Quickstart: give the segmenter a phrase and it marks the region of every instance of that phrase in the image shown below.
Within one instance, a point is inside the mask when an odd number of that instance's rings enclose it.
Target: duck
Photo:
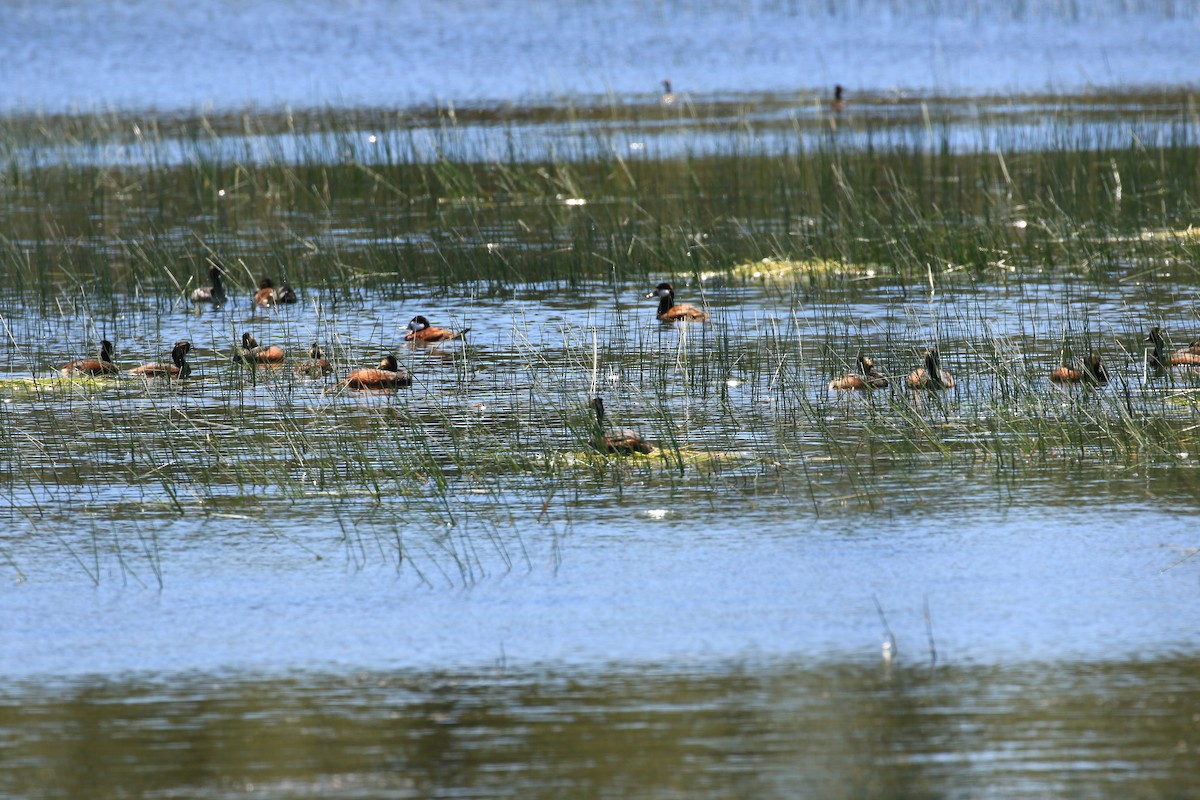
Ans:
[[[298,300],[297,294],[291,286],[286,283],[275,289],[275,302],[281,304],[296,304]]]
[[[673,92],[671,82],[667,79],[662,79],[663,92],[659,101],[661,105],[666,106],[673,105],[677,100],[677,95]]]
[[[294,370],[297,375],[312,377],[320,377],[328,374],[333,370],[330,362],[323,356],[321,348],[317,342],[313,342],[309,351],[309,359],[298,361],[295,365]]]
[[[637,432],[630,429],[616,429],[606,432],[604,403],[600,397],[594,397],[590,403],[596,417],[593,433],[589,440],[589,445],[599,452],[625,455],[634,453],[651,454],[654,448]]]
[[[407,325],[408,332],[405,336],[406,341],[426,342],[431,343],[453,340],[460,338],[472,329],[466,328],[460,331],[455,331],[442,327],[432,326],[427,318],[421,314],[413,318]]]
[[[865,390],[884,388],[888,387],[888,380],[877,369],[872,359],[860,354],[856,361],[856,371],[835,379],[829,383],[829,389],[836,391]]]
[[[1057,383],[1085,383],[1093,385],[1104,385],[1108,383],[1109,378],[1098,354],[1093,353],[1076,368],[1064,366],[1054,369],[1050,374],[1050,381]]]
[[[351,389],[380,389],[409,387],[413,381],[407,371],[401,369],[394,355],[389,353],[384,356],[377,369],[366,368],[353,371],[343,380],[343,385]]]
[[[1188,347],[1176,350],[1168,355],[1166,351],[1166,343],[1160,327],[1154,326],[1150,331],[1145,341],[1152,342],[1154,346],[1148,362],[1156,369],[1163,370],[1173,366],[1194,367],[1200,367],[1200,340],[1192,341]]]
[[[844,110],[845,106],[844,93],[844,87],[838,83],[834,88],[834,96],[830,103],[830,110],[834,113],[839,113]]]
[[[150,363],[129,370],[129,374],[137,377],[150,378],[164,377],[169,378],[188,378],[191,374],[191,367],[185,362],[185,356],[193,348],[188,340],[180,340],[175,343],[171,352],[172,364]]]
[[[233,359],[235,363],[254,363],[268,365],[279,365],[285,360],[285,351],[280,347],[275,345],[267,346],[260,345],[252,334],[245,331],[242,335],[240,350],[234,352]]]
[[[258,289],[255,294],[254,301],[256,306],[269,307],[279,304],[293,304],[299,301],[293,288],[286,284],[276,288],[270,278],[264,277],[260,280]]]
[[[210,257],[208,261],[210,265],[210,275],[211,287],[203,287],[195,289],[190,296],[190,300],[193,305],[211,304],[216,308],[224,304],[226,297],[222,282],[223,267],[217,260]]]
[[[954,388],[955,384],[953,377],[941,367],[940,356],[936,347],[932,347],[926,350],[924,357],[924,366],[916,369],[909,374],[906,379],[906,384],[909,389],[918,390],[945,390]]]
[[[272,307],[276,302],[276,297],[273,282],[269,279],[264,277],[260,280],[258,288],[254,296],[254,302],[257,307]]]
[[[87,358],[74,360],[62,366],[60,371],[63,376],[80,375],[89,375],[93,376],[114,375],[119,371],[112,359],[114,349],[112,342],[106,339],[101,342],[98,359]]]
[[[710,315],[699,308],[686,304],[674,304],[674,290],[670,283],[662,282],[652,291],[646,295],[647,299],[657,297],[659,302],[656,318],[665,323],[679,321],[696,321],[702,322],[710,320]]]

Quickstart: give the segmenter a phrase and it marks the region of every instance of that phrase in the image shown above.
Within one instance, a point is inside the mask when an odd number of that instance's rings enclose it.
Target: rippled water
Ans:
[[[1196,203],[1131,160],[1009,163],[1026,188],[1014,195],[1005,154],[1169,146],[1171,163],[1186,164],[1196,139],[1193,73],[1200,11],[1194,3],[992,4],[796,3],[360,3],[8,3],[0,11],[0,49],[10,77],[0,112],[119,109],[65,123],[14,116],[5,159],[0,325],[0,795],[39,797],[908,797],[1191,796],[1200,774],[1196,628],[1200,381],[1147,370],[1145,329],[1159,323],[1181,345],[1197,331],[1192,232],[1137,229],[1121,239],[1086,221],[1064,235],[1029,174],[1100,168],[1107,199],[1078,211],[1137,227],[1160,196],[1183,214]],[[565,185],[633,160],[768,159],[821,149],[829,166],[882,145],[905,154],[963,153],[998,162],[1007,188],[985,168],[961,215],[987,215],[994,253],[932,253],[928,281],[879,264],[810,280],[695,268],[670,275],[683,301],[706,305],[712,324],[662,327],[640,283],[554,261],[545,283],[515,274],[460,281],[428,272],[441,259],[468,275],[588,248],[617,259],[623,229],[700,253],[706,230],[731,242],[807,236],[810,209],[777,213],[771,163],[727,174],[747,181],[725,201],[657,195],[672,169],[638,171],[637,197],[573,196]],[[449,170],[428,202],[392,202],[359,185],[358,172],[427,179],[393,166],[475,160],[538,162],[585,164],[549,195],[514,168],[495,191]],[[958,386],[942,397],[833,395],[826,386],[865,350],[898,382],[936,342]],[[93,349],[112,338],[121,368],[163,358],[171,341],[190,339],[195,376],[187,383],[53,380],[54,368]],[[319,340],[338,369],[324,382],[230,363],[242,330],[297,355]],[[184,304],[198,261],[159,265],[197,241],[229,256],[231,303],[198,314]],[[591,395],[603,395],[614,424],[641,429],[661,450],[652,458],[600,458],[589,451]],[[342,392],[339,377],[391,350],[414,376],[414,387],[392,393]],[[251,271],[287,263],[302,303],[266,313],[250,307]],[[1052,387],[1048,369],[1096,349],[1114,377],[1105,390]],[[416,313],[471,332],[465,341],[432,348],[405,345],[402,326]],[[278,193],[272,181],[318,182],[334,163],[333,192]],[[832,84],[849,87],[850,108],[830,114]],[[267,110],[251,119],[202,112],[249,106]],[[661,78],[674,80],[676,103],[659,104]],[[170,111],[150,126],[127,109]],[[292,116],[282,106],[333,110]]]
[[[175,109],[262,107],[362,106],[399,107],[433,103],[524,102],[552,97],[655,96],[664,77],[685,97],[760,92],[829,93],[837,82],[855,91],[913,90],[949,94],[1076,92],[1094,88],[1176,85],[1198,77],[1188,59],[1200,30],[1200,14],[1192,1],[1055,3],[901,3],[872,0],[847,4],[808,2],[701,3],[628,1],[561,4],[545,1],[423,3],[370,1],[329,3],[287,0],[265,3],[58,2],[5,3],[0,31],[0,57],[7,66],[7,87],[0,108],[51,111],[120,107]]]
[[[957,668],[932,675],[922,669],[884,671],[855,664],[750,658],[740,663],[704,666],[658,665],[578,671],[512,669],[501,661],[473,673],[357,671],[293,676],[183,676],[167,682],[130,675],[91,683],[18,684],[0,694],[0,730],[5,730],[6,765],[0,787],[42,796],[83,796],[110,785],[136,796],[239,797],[528,797],[595,796],[911,797],[1186,796],[1195,777],[1197,678],[1190,660],[1067,667],[1027,662],[1014,666]],[[134,773],[121,766],[133,753],[142,768]]]

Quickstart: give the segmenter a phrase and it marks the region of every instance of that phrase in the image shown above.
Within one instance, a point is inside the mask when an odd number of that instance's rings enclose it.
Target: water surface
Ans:
[[[670,78],[684,99],[763,91],[828,96],[839,82],[854,91],[914,91],[927,94],[1078,92],[1095,88],[1193,85],[1198,78],[1192,58],[1200,17],[1194,2],[1049,4],[894,3],[877,0],[832,6],[815,2],[698,3],[624,1],[563,4],[541,1],[427,3],[370,1],[327,3],[285,0],[267,3],[205,2],[179,5],[148,2],[59,2],[4,4],[0,56],[10,69],[0,110],[49,111],[136,108],[178,109],[264,107],[375,107],[541,101],[547,98],[656,97],[663,78]]]

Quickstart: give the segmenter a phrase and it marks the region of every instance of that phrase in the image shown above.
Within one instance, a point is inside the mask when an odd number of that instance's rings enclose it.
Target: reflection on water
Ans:
[[[1018,798],[1098,796],[1189,797],[1200,774],[1195,748],[1200,731],[1200,682],[1192,659],[1169,659],[1066,667],[1027,662],[1007,667],[885,667],[857,662],[772,661],[696,666],[665,664],[582,672],[512,669],[502,661],[482,672],[367,672],[261,677],[202,674],[168,680],[132,677],[13,685],[0,694],[0,737],[6,753],[0,788],[7,796],[294,797],[803,797],[891,798],[980,796]]]

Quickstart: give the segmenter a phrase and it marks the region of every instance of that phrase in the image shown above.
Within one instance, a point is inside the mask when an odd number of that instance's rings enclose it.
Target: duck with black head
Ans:
[[[662,106],[670,106],[675,104],[677,100],[677,95],[673,91],[671,81],[663,78],[662,83],[663,90],[659,101]]]
[[[679,321],[691,321],[704,322],[710,320],[710,315],[704,311],[692,305],[675,303],[673,286],[667,282],[662,282],[652,291],[647,294],[646,298],[658,298],[659,302],[656,317],[660,322],[669,323]]]
[[[942,367],[939,353],[936,347],[931,347],[924,353],[924,365],[912,371],[906,378],[906,384],[909,389],[916,390],[931,390],[935,391],[953,389],[955,385],[954,377]]]
[[[192,372],[191,366],[185,360],[186,354],[191,351],[192,347],[191,343],[185,339],[176,342],[171,352],[172,364],[150,363],[129,370],[129,374],[136,377],[149,378],[188,378]]]
[[[405,340],[421,343],[435,343],[459,339],[472,329],[468,327],[457,332],[447,328],[431,325],[428,319],[422,315],[416,315],[408,324]]]
[[[845,108],[846,102],[844,98],[845,91],[843,86],[839,84],[834,86],[834,96],[830,103],[830,110],[834,113],[841,113]]]
[[[1173,367],[1182,367],[1189,368],[1200,367],[1200,340],[1191,342],[1189,346],[1167,353],[1165,337],[1160,327],[1156,326],[1149,331],[1146,341],[1153,343],[1153,349],[1148,358],[1150,365],[1160,371]]]
[[[254,302],[257,307],[270,307],[281,304],[294,304],[299,301],[293,288],[286,284],[276,287],[270,278],[264,277],[260,280],[258,289],[254,297]]]
[[[366,368],[352,371],[341,384],[350,389],[387,389],[408,387],[413,382],[408,372],[400,367],[395,356],[389,353],[384,356],[377,368]]]
[[[198,306],[208,304],[217,309],[226,302],[226,296],[222,282],[223,266],[215,259],[209,256],[207,260],[210,266],[209,272],[211,287],[201,287],[194,290],[190,296],[191,304]]]
[[[872,359],[860,353],[856,361],[855,371],[833,380],[829,385],[829,389],[833,391],[866,391],[885,388],[889,385],[888,379],[880,373]]]
[[[1076,367],[1061,366],[1053,370],[1050,374],[1050,382],[1065,384],[1075,384],[1080,383],[1095,386],[1103,386],[1109,382],[1109,377],[1098,354],[1092,353]]]
[[[259,344],[253,335],[245,331],[242,335],[240,349],[235,349],[233,359],[235,363],[256,364],[268,366],[272,365],[276,366],[282,364],[285,359],[286,355],[283,349],[276,345],[265,346]]]
[[[98,359],[86,358],[74,360],[64,365],[60,369],[61,374],[65,376],[73,376],[86,375],[93,376],[114,375],[119,371],[111,359],[114,351],[112,342],[106,339],[101,342]]]
[[[655,450],[637,431],[625,428],[611,430],[607,428],[604,405],[601,398],[596,397],[591,400],[590,404],[595,416],[592,433],[589,439],[589,446],[602,453],[606,453],[626,455],[634,453],[649,454]]]

